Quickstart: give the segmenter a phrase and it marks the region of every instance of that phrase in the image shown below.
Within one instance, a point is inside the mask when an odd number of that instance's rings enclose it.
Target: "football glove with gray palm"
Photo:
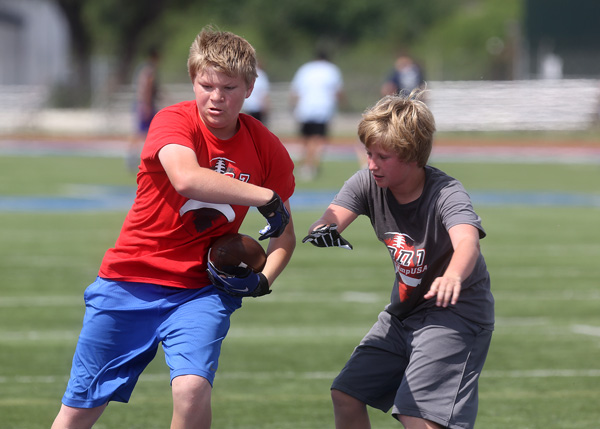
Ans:
[[[314,229],[302,240],[302,243],[309,242],[317,247],[340,247],[345,249],[352,250],[353,248],[351,244],[341,236],[337,229],[337,224],[331,224],[329,225],[324,225]]]

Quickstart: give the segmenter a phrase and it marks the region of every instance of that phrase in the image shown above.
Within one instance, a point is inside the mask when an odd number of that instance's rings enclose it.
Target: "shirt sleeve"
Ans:
[[[166,108],[157,113],[151,124],[147,138],[142,150],[142,162],[148,171],[159,171],[163,169],[158,159],[158,153],[166,144],[176,144],[184,146],[196,151],[193,136],[194,125],[190,118],[188,108],[182,104],[182,106],[175,105]]]
[[[481,218],[474,211],[470,197],[460,182],[455,181],[440,191],[440,196],[437,202],[439,215],[444,226],[448,231],[451,227],[461,224],[467,224],[476,227],[479,231],[479,237],[484,238],[486,233],[482,226]]]
[[[252,139],[261,159],[263,160],[262,165],[263,172],[262,176],[264,179],[260,185],[274,191],[285,201],[291,197],[295,189],[294,164],[287,150],[280,140],[262,124],[259,121],[244,114],[239,116],[248,129]]]
[[[368,202],[366,189],[368,189],[368,170],[361,170],[356,173],[347,180],[333,200],[332,204],[343,207],[358,215],[369,215],[369,202]]]
[[[294,165],[287,151],[281,143],[275,149],[270,166],[268,175],[263,186],[272,190],[278,194],[283,201],[287,201],[293,194],[295,187],[295,179],[293,173]]]

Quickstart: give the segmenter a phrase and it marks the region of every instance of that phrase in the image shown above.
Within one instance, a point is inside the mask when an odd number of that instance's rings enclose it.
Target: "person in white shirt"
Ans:
[[[323,146],[328,142],[328,125],[336,112],[338,103],[343,98],[343,80],[341,70],[330,61],[326,53],[320,50],[317,54],[315,59],[304,64],[297,70],[291,83],[291,96],[294,107],[294,116],[300,126],[299,132],[304,146],[304,157],[301,164],[299,178],[306,180],[311,180],[317,177],[320,164],[320,158]]]
[[[252,94],[245,100],[242,111],[252,116],[260,121],[265,125],[267,125],[270,106],[270,82],[267,73],[261,68],[257,66],[257,76]]]

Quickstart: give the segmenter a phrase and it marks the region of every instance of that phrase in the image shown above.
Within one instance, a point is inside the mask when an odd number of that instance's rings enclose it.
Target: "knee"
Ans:
[[[428,420],[410,416],[395,414],[394,417],[402,424],[404,428],[409,429],[415,428],[422,429],[443,429],[443,426],[439,425],[438,424]]]
[[[82,408],[75,408],[62,404],[59,412],[51,427],[53,429],[73,427],[82,428],[91,428],[101,415],[106,408],[107,404],[98,407],[86,409]]]
[[[192,427],[200,429],[206,429],[210,428],[212,419],[211,406],[211,394],[212,388],[208,380],[198,376],[190,375],[176,377],[172,382],[173,402],[173,414],[171,428],[182,428]]]
[[[211,385],[205,378],[197,376],[188,375],[174,378],[172,382],[172,390],[174,403],[184,408],[204,407],[209,406],[211,397]]]
[[[333,404],[335,409],[354,410],[361,409],[367,407],[364,403],[353,397],[341,391],[336,389],[331,389],[331,396]]]

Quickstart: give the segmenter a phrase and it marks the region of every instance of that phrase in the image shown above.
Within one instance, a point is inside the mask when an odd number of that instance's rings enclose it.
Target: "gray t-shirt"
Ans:
[[[396,275],[390,303],[385,310],[401,319],[421,310],[435,306],[435,298],[427,300],[423,298],[434,279],[443,274],[453,254],[453,247],[447,230],[458,224],[474,225],[479,231],[480,239],[486,236],[479,216],[474,212],[469,196],[460,182],[434,167],[425,166],[426,178],[422,194],[416,201],[400,205],[388,189],[378,187],[368,170],[361,170],[349,178],[331,203],[345,208],[359,215],[368,216],[378,239],[386,245],[391,256]],[[494,323],[494,300],[490,288],[490,279],[484,259],[480,253],[472,274],[463,281],[461,294],[456,305],[447,307],[465,318],[491,329]]]

